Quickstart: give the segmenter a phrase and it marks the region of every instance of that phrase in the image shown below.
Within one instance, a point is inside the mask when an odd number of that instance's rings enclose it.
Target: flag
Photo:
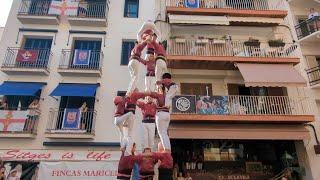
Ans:
[[[73,16],[77,16],[79,4],[79,2],[74,2],[70,0],[63,0],[61,1],[53,0],[51,3],[48,14],[55,15],[62,15]]]
[[[91,50],[82,50],[76,49],[74,55],[73,65],[89,65],[91,56]]]
[[[189,8],[199,8],[200,4],[199,6],[199,0],[185,0],[185,6]]]
[[[22,62],[35,63],[37,61],[39,53],[39,50],[18,50],[18,52],[16,60],[18,62]]]
[[[29,111],[9,111],[3,110],[1,111],[0,112],[0,131],[5,132],[13,132],[11,131],[21,132],[24,130],[24,126],[27,118],[28,112]]]
[[[80,109],[72,109],[66,108],[64,111],[64,116],[62,125],[62,129],[80,129],[81,113]]]

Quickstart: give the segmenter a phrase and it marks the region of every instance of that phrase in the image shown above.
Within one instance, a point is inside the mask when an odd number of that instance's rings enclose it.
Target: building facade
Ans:
[[[176,83],[180,86],[180,95],[174,98],[169,133],[171,140],[175,162],[184,174],[188,173],[196,179],[202,178],[221,179],[260,179],[281,177],[289,174],[298,179],[320,179],[319,169],[320,159],[315,150],[319,131],[319,124],[316,120],[318,102],[317,98],[317,69],[305,70],[316,67],[317,47],[317,21],[304,22],[308,7],[316,7],[317,3],[310,0],[309,4],[299,4],[301,1],[263,0],[238,1],[234,0],[185,0],[162,0],[155,1],[145,0],[95,1],[88,0],[53,4],[52,0],[14,0],[1,42],[0,59],[4,79],[0,89],[2,100],[0,113],[1,131],[0,154],[4,161],[11,162],[12,167],[22,164],[23,170],[37,166],[38,162],[47,162],[40,166],[40,174],[50,173],[52,177],[77,176],[57,169],[63,165],[54,165],[50,162],[66,163],[77,170],[85,169],[81,175],[107,177],[114,179],[117,164],[116,160],[120,157],[118,132],[113,124],[113,97],[126,91],[130,78],[127,67],[128,59],[135,42],[137,32],[144,21],[153,20],[162,33],[161,40],[167,51],[167,63]],[[135,138],[138,143],[143,135],[138,132],[142,124],[136,120],[135,125],[136,133]],[[141,70],[139,84],[143,87],[143,70]],[[36,107],[39,98],[39,107],[35,112],[30,104]],[[308,25],[296,26],[299,20]],[[110,167],[97,172],[101,166]],[[27,163],[31,159],[37,163]]]

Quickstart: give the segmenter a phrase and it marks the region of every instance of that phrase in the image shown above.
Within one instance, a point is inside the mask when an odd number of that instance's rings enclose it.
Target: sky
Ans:
[[[1,1],[0,5],[1,3],[0,8],[0,27],[4,27],[6,23],[10,10],[11,6],[13,0],[0,0]]]

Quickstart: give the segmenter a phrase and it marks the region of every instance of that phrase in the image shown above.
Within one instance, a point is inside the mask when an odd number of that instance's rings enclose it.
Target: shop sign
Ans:
[[[61,150],[25,150],[13,149],[11,150],[0,150],[0,159],[4,161],[118,161],[120,157],[121,153],[117,151],[77,151],[69,150],[71,151]]]
[[[250,180],[250,176],[248,175],[219,175],[218,178],[218,180]]]
[[[77,180],[81,179],[86,180],[111,180],[116,179],[118,163],[117,161],[113,162],[86,162],[85,163],[81,162],[41,162],[39,168],[38,179],[53,180]]]

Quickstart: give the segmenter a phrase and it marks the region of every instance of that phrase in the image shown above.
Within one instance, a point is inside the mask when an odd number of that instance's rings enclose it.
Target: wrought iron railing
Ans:
[[[309,19],[302,22],[295,26],[295,27],[297,34],[298,38],[301,39],[307,36],[319,31],[320,29],[320,16]]]
[[[108,4],[104,1],[105,2],[80,2],[79,5],[77,15],[77,17],[86,18],[95,18],[102,19],[107,17],[107,13],[109,9],[109,8]]]
[[[310,86],[312,86],[320,83],[320,66],[316,66],[318,67],[314,67],[306,70],[309,81]]]
[[[182,111],[177,110],[175,111],[174,109],[180,109],[174,107],[180,102],[174,100],[172,106],[173,106],[173,114],[193,114],[216,115],[310,115],[314,114],[314,108],[312,105],[311,100],[305,97],[299,97],[277,96],[250,96],[232,95],[227,96],[201,96],[204,98],[200,98],[199,96],[192,98],[188,98],[190,102],[190,99],[196,101],[189,103],[195,105],[193,112],[191,111],[185,111],[186,113]],[[188,107],[183,105],[181,106]]]
[[[0,133],[19,133],[36,134],[37,127],[39,119],[41,113],[39,109],[21,108],[15,107],[17,108],[5,108],[1,110],[0,111],[1,116],[6,117],[0,120],[3,126],[1,131],[0,129]]]
[[[63,109],[58,110],[56,109],[51,109],[49,113],[49,118],[47,124],[46,132],[48,133],[52,133],[73,134],[95,134],[95,126],[96,116],[97,112],[93,110],[89,110],[85,112],[81,112],[78,117],[75,115],[72,120],[75,121],[72,123],[74,123],[72,128],[69,127],[71,126],[65,127],[66,121],[69,121],[68,118],[67,110]]]
[[[59,66],[60,69],[71,69],[90,70],[101,70],[102,63],[104,56],[102,51],[92,51],[86,50],[86,59],[85,57],[82,64],[79,59],[81,55],[79,54],[75,55],[76,50],[64,49],[63,49],[61,54],[61,58]],[[78,61],[77,59],[78,57]]]
[[[50,61],[53,55],[50,49],[27,49],[13,48],[9,47],[6,52],[4,61],[2,65],[3,68],[23,68],[44,69],[48,69],[50,64]]]
[[[31,15],[40,15],[38,16],[48,15],[51,3],[52,0],[22,0],[20,4],[20,5],[19,9],[18,14]]]
[[[203,8],[215,9],[220,8],[232,9],[255,10],[282,10],[284,9],[284,5],[282,0],[247,0],[243,1],[235,0],[197,0],[199,1],[199,5],[195,6],[192,7],[194,8],[196,7]],[[166,6],[173,7],[189,7],[185,0],[166,0]]]
[[[296,53],[297,45],[295,44],[281,44],[280,46],[274,47],[271,46],[267,43],[254,42],[251,45],[250,42],[235,41],[223,40],[211,40],[205,39],[193,40],[179,39],[173,40],[169,40],[168,45],[168,55],[193,56],[225,56],[248,57],[256,57],[279,58],[293,58],[298,57]]]
[[[77,11],[75,16],[77,17],[90,18],[100,18],[98,19],[106,18],[109,8],[109,1],[103,1],[97,2],[90,1],[86,2],[79,2],[78,5]],[[51,4],[52,0],[22,0],[19,9],[18,14],[29,15],[37,15],[41,16],[46,15],[50,15],[49,13],[51,6]]]

